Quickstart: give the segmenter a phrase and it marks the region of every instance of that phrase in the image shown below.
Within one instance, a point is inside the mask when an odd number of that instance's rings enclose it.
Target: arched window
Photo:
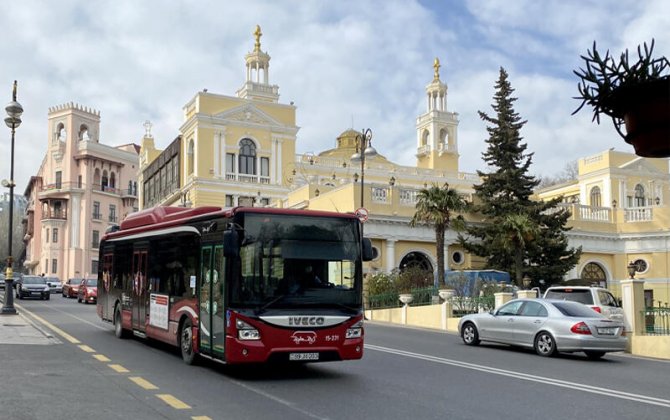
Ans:
[[[239,156],[239,173],[243,174],[254,175],[256,174],[256,147],[254,143],[251,139],[246,138],[240,141]]]
[[[84,124],[83,123],[80,127],[78,137],[79,141],[86,141],[90,140],[90,138],[88,132],[88,127]]]
[[[422,134],[421,142],[421,146],[425,146],[428,144],[428,140],[429,132],[428,130],[424,130]]]
[[[644,207],[645,205],[645,192],[644,188],[641,184],[637,184],[635,187],[634,207]]]
[[[103,192],[109,185],[108,174],[106,170],[104,170],[102,174],[101,184],[101,188]]]
[[[444,128],[440,130],[440,144],[444,144],[444,147],[447,148],[449,144],[448,134],[446,128],[445,130]]]
[[[590,197],[590,205],[593,207],[601,207],[602,203],[601,194],[600,188],[598,186],[591,188]]]
[[[411,252],[404,256],[400,262],[399,269],[402,271],[410,268],[417,267],[425,271],[433,273],[433,267],[428,257],[424,254],[420,252]]]
[[[56,130],[56,134],[57,140],[61,141],[65,141],[66,137],[66,133],[67,134],[63,123],[59,123]]]
[[[187,154],[188,164],[188,174],[193,174],[194,170],[194,143],[192,139],[191,139],[188,144]]]
[[[607,279],[604,269],[598,264],[593,262],[588,262],[582,270],[581,277],[582,279],[592,281],[590,282],[601,284],[605,283]]]
[[[100,171],[97,167],[94,172],[94,180],[93,178],[94,184],[94,188],[100,188],[100,186],[101,178]]]
[[[111,188],[115,188],[115,173],[113,172],[112,171],[110,177],[109,181],[109,185]]]

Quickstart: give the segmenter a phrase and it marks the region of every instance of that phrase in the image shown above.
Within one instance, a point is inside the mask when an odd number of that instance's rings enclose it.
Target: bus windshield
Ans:
[[[258,314],[274,309],[305,308],[334,308],[354,312],[359,311],[361,306],[360,290],[361,286],[360,245],[357,234],[357,219],[258,214],[246,213],[243,223],[244,229],[240,257],[233,272],[236,273],[230,281],[231,307],[252,309]]]

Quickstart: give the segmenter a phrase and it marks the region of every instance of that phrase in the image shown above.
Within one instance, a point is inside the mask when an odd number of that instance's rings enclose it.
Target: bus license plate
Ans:
[[[310,361],[319,360],[319,353],[290,353],[289,356],[289,360],[292,361]]]

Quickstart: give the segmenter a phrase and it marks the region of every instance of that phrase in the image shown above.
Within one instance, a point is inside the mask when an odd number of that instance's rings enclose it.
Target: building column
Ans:
[[[494,294],[495,300],[495,309],[497,309],[506,303],[513,299],[513,293],[507,292],[500,292]]]
[[[627,335],[640,335],[644,332],[645,324],[643,313],[645,308],[644,293],[644,280],[631,279],[620,281],[622,296],[622,305],[624,312],[624,316],[625,330]]]
[[[395,253],[395,245],[396,241],[393,239],[386,239],[386,259],[385,270],[388,274],[396,268]]]

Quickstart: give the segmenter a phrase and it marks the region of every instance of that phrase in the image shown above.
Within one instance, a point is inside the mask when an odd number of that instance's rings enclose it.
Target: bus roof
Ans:
[[[238,213],[250,213],[309,216],[334,217],[350,219],[358,219],[353,213],[341,213],[324,211],[251,207],[237,207],[229,209],[213,206],[207,206],[192,208],[187,208],[167,206],[157,206],[130,214],[122,221],[118,229],[110,231],[104,235],[103,239],[125,236],[133,233],[179,225],[196,218],[207,217],[231,217]]]

